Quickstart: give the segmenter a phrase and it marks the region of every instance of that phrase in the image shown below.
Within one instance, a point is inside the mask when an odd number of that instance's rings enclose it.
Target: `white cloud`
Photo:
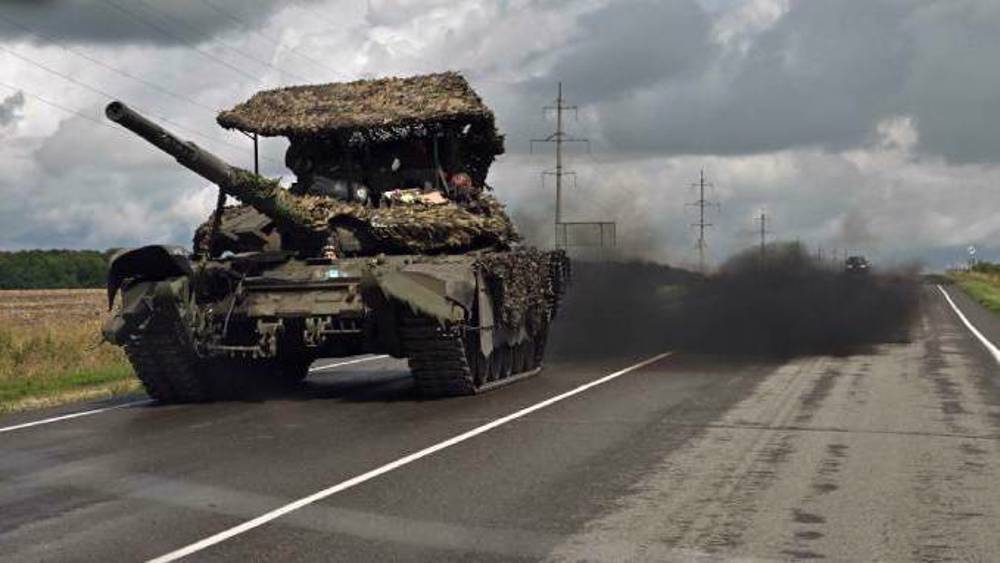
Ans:
[[[230,107],[259,89],[289,82],[291,73],[319,82],[460,68],[495,109],[510,153],[499,160],[490,177],[531,236],[545,243],[551,236],[552,192],[538,187],[539,171],[551,166],[550,157],[526,155],[528,139],[551,132],[539,109],[554,96],[555,82],[563,79],[569,99],[581,105],[580,120],[569,125],[594,141],[594,154],[571,156],[580,185],[567,193],[568,218],[618,220],[621,240],[636,255],[681,262],[693,259],[689,185],[705,167],[724,206],[709,239],[717,258],[753,242],[751,215],[761,206],[769,208],[776,236],[831,246],[861,245],[886,260],[923,255],[938,264],[971,242],[987,255],[1000,251],[998,152],[1000,79],[989,71],[995,57],[1000,8],[988,0],[944,2],[881,0],[833,3],[784,0],[687,0],[612,2],[605,0],[420,2],[397,0],[295,2],[210,0],[256,27],[253,33],[228,18],[211,16],[200,0],[155,7],[202,30],[195,47],[244,70],[251,79],[141,25],[122,30],[122,19],[104,11],[81,15],[76,2],[37,10],[18,8],[16,18],[62,39],[57,47],[22,33],[0,32],[2,46],[182,126],[178,132],[239,165],[250,166],[248,140],[214,126],[214,110]],[[214,201],[213,189],[140,140],[38,102],[37,94],[101,122],[106,98],[2,52],[3,80],[27,92],[17,125],[1,132],[0,248],[39,246],[119,246],[158,241],[185,244]],[[289,177],[282,164],[284,140],[263,140],[264,173]],[[170,95],[66,51],[73,49],[175,93]],[[105,22],[88,19],[100,12]]]

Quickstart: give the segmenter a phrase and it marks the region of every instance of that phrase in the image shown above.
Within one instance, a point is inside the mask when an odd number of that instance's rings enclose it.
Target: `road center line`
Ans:
[[[966,317],[961,311],[945,290],[939,284],[936,288],[940,291],[959,318],[972,333],[987,349],[998,363],[1000,363],[1000,349],[986,338]]]
[[[390,356],[382,354],[384,355],[380,355],[370,356],[358,359],[351,360],[309,368],[310,373],[326,370],[342,366],[355,364],[370,361],[387,358]]]
[[[144,399],[101,408],[78,412],[0,428],[0,433],[10,432],[31,427],[83,417],[128,407],[150,404],[154,401],[150,399]],[[323,371],[343,366],[382,359],[390,357],[387,355],[377,355],[309,368],[310,373]]]
[[[153,401],[149,399],[143,399],[124,403],[112,406],[89,410],[39,420],[6,427],[0,428],[0,433],[8,432],[36,426],[67,420],[96,414],[109,411],[135,406],[148,404]]]
[[[149,561],[149,563],[168,563],[198,552],[256,528],[296,510],[358,485],[445,449],[459,444],[486,432],[617,378],[661,360],[674,353],[668,351],[545,400],[403,457],[362,474],[292,502],[255,518],[179,549]]]

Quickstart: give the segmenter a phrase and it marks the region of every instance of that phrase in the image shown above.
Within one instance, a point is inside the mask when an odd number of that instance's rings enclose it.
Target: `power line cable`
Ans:
[[[81,111],[72,109],[50,100],[23,88],[14,86],[6,82],[0,81],[0,85],[16,92],[20,92],[27,96],[45,104],[65,112],[82,118],[123,135],[129,136],[124,130],[85,113]]]
[[[119,97],[104,90],[93,86],[23,55],[0,44],[0,50],[1,50],[21,60],[57,76],[80,87],[104,97],[113,100]],[[245,148],[195,130],[175,122],[163,116],[138,108],[142,113],[147,113],[153,117],[178,129],[186,131],[191,134],[198,136],[210,142],[228,146],[242,152]]]
[[[120,5],[112,0],[99,0],[103,3],[115,9],[124,14],[131,19],[140,23],[178,41],[190,49],[246,78],[252,80],[256,83],[260,82],[260,78],[210,53],[191,44],[181,36],[163,27],[149,21],[133,11]]]
[[[214,117],[218,110],[201,103],[189,97],[172,91],[160,85],[133,74],[127,71],[106,63],[87,54],[60,44],[57,38],[39,32],[0,13],[0,19],[10,25],[33,35],[65,51],[75,55],[101,67],[140,83],[161,93],[182,101],[189,103],[208,112]]]
[[[342,22],[338,22],[331,19],[327,17],[323,14],[318,11],[308,7],[301,2],[293,0],[289,3],[296,7],[300,10],[307,13],[311,14],[317,18],[326,22],[331,25],[335,26],[342,25]]]
[[[237,54],[246,59],[270,68],[284,75],[289,76],[300,82],[307,82],[308,80],[294,72],[276,66],[269,61],[260,58],[225,44],[221,44],[222,47]],[[147,0],[139,0],[148,10],[157,14],[161,17],[172,22],[179,27],[186,28],[195,34],[201,35],[205,35],[204,31],[176,17],[170,15],[154,7]],[[258,82],[264,82],[258,78]]]
[[[268,41],[277,47],[282,48],[280,40],[265,34],[253,28],[251,24],[245,20],[218,7],[209,0],[201,0],[201,2],[218,13],[240,24],[248,31]],[[302,52],[298,49],[293,47],[283,47],[298,55],[303,59],[332,72],[337,76],[346,77],[347,75],[319,60],[311,57]]]

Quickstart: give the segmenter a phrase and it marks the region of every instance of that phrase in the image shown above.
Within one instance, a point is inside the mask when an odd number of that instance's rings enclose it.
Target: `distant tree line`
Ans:
[[[0,251],[0,289],[52,289],[75,288],[99,288],[104,286],[107,272],[107,264],[114,251],[72,250],[27,250],[11,252]]]
[[[975,272],[990,274],[1000,274],[1000,263],[996,263],[985,261],[977,261],[972,265],[971,270]]]

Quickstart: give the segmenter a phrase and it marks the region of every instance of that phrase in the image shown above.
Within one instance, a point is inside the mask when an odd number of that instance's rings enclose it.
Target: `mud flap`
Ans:
[[[476,273],[476,294],[479,331],[479,339],[480,349],[484,358],[489,358],[494,348],[494,337],[495,323],[492,300],[487,290],[487,284],[482,273]]]
[[[146,281],[158,281],[181,276],[189,276],[193,274],[186,250],[180,247],[156,245],[152,245],[122,252],[116,255],[110,262],[107,284],[108,304],[109,310],[113,305],[114,297],[127,279],[138,279]]]

